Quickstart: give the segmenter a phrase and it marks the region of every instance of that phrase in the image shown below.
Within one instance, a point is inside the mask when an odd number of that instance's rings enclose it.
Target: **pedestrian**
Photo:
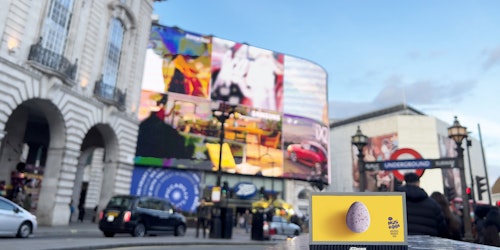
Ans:
[[[79,212],[78,215],[78,220],[79,222],[83,222],[85,214],[85,210],[84,205],[80,203],[78,207]]]
[[[448,237],[448,231],[445,219],[442,211],[438,204],[432,199],[428,195],[423,189],[419,187],[420,183],[418,175],[413,172],[411,172],[404,175],[405,185],[398,188],[398,191],[405,192],[406,196],[407,224],[408,235],[426,235],[442,237]]]
[[[246,209],[244,215],[243,213],[244,222],[244,226],[246,233],[249,233],[251,228],[252,222],[252,215],[248,209]]]
[[[491,207],[489,211],[486,216],[485,228],[484,229],[484,244],[487,245],[500,247],[500,234],[499,236],[500,228],[500,215],[499,208],[495,207]]]
[[[480,244],[485,244],[485,240],[484,238],[485,234],[486,222],[486,216],[488,213],[491,207],[490,205],[481,205],[477,204],[474,210],[474,221],[472,227],[473,225],[474,238],[474,242]]]
[[[197,214],[196,219],[196,235],[197,239],[199,237],[199,233],[200,227],[201,227],[204,239],[206,236],[206,232],[207,230],[210,217],[210,209],[206,204],[206,199],[202,198],[196,210]]]
[[[20,186],[16,188],[16,192],[14,198],[16,200],[14,200],[19,206],[23,207],[24,200],[26,196],[25,193],[24,188],[21,186]]]
[[[445,195],[440,192],[436,192],[438,191],[432,193],[430,197],[435,200],[442,210],[445,218],[448,229],[448,238],[455,240],[460,240],[462,239],[461,230],[462,226],[461,225],[461,220],[459,216],[455,214],[451,211],[449,202]]]
[[[23,208],[27,210],[27,211],[31,211],[32,199],[32,194],[30,193],[28,193],[25,197],[23,201]]]
[[[238,224],[240,228],[245,228],[245,219],[243,214],[238,213]]]
[[[1,180],[3,181],[0,181],[0,196],[5,197],[7,197],[7,190],[5,181]]]
[[[75,209],[73,204],[73,200],[72,198],[69,204],[70,213],[69,222],[73,221],[72,220],[73,215],[75,211]]]

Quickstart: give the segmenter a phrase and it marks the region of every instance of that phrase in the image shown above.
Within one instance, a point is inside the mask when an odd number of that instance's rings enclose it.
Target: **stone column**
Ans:
[[[101,193],[99,198],[98,207],[97,213],[98,213],[106,206],[110,199],[115,193],[115,188],[116,176],[118,164],[117,162],[110,160],[105,160],[104,164],[103,173],[103,177],[101,189]]]
[[[60,172],[62,168],[64,149],[49,147],[47,154],[47,158],[43,180],[39,199],[37,207],[37,217],[39,225],[53,225],[55,220],[54,216],[57,214],[60,221],[64,220],[66,224],[68,224],[70,212],[69,207],[70,198],[69,193],[67,200],[57,200],[59,189],[58,185],[59,181]],[[59,202],[65,203],[65,209],[59,208],[57,212],[55,208]]]

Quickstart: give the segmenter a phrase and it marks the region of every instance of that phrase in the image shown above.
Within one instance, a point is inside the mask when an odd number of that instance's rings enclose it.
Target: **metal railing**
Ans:
[[[66,58],[63,56],[43,47],[41,43],[42,39],[41,37],[38,43],[31,45],[29,54],[28,61],[35,62],[34,66],[44,66],[42,67],[36,67],[45,71],[48,69],[53,72],[48,73],[55,73],[61,77],[69,79],[74,82],[76,75],[78,59],[77,58],[74,64],[73,64]]]
[[[96,97],[96,98],[105,103],[116,106],[119,110],[125,110],[126,92],[119,89],[112,85],[107,85],[109,84],[104,83],[102,76],[100,77],[102,78],[95,82],[94,93]]]

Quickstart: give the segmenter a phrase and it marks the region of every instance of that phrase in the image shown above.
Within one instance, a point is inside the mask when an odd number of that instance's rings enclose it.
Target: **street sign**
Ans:
[[[383,166],[384,162],[367,162],[363,163],[365,164],[364,166],[366,170],[371,171],[375,171],[384,169],[383,168]]]
[[[432,163],[431,160],[399,160],[395,161],[385,161],[383,165],[384,170],[392,170],[411,169],[428,169],[432,167]]]
[[[221,187],[219,186],[214,186],[212,189],[211,198],[212,202],[220,202],[221,196]]]
[[[453,168],[457,167],[456,160],[456,158],[442,158],[440,159],[435,159],[431,160],[432,164],[432,168]]]

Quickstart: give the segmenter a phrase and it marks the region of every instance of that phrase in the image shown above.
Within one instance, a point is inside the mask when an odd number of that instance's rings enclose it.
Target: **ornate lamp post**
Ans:
[[[239,102],[239,98],[235,97],[229,97],[229,102],[227,103],[223,101],[211,103],[212,115],[220,122],[219,145],[219,157],[217,173],[216,189],[218,193],[217,196],[221,198],[221,187],[222,165],[222,156],[223,146],[225,134],[225,124],[226,120],[230,118],[235,112],[236,106]],[[228,231],[223,235],[226,222],[225,218],[221,218],[227,211],[221,206],[220,201],[215,203],[212,209],[212,220],[210,234],[210,238],[227,238],[227,236],[231,237],[229,232],[231,232],[230,229],[225,229]],[[212,191],[212,195],[214,195],[214,191]]]
[[[368,143],[368,137],[361,133],[360,126],[358,125],[357,129],[356,134],[352,136],[352,138],[351,142],[358,150],[358,160],[359,182],[359,188],[360,192],[364,192],[365,190],[365,171],[363,149]]]
[[[230,118],[235,112],[236,106],[239,100],[236,98],[230,98],[228,103],[222,101],[220,102],[212,102],[211,106],[212,110],[212,114],[214,118],[215,118],[220,122],[219,145],[220,146],[219,159],[217,173],[217,179],[216,186],[221,187],[222,161],[222,150],[224,141],[225,133],[225,124],[226,120]]]
[[[468,137],[467,129],[463,126],[461,126],[455,115],[453,125],[448,128],[448,137],[452,139],[456,142],[457,160],[457,164],[460,171],[461,186],[463,209],[464,237],[464,240],[471,242],[473,241],[472,231],[472,227],[470,213],[469,200],[468,196],[466,192],[466,180],[464,162],[464,158],[462,145],[462,141]]]

